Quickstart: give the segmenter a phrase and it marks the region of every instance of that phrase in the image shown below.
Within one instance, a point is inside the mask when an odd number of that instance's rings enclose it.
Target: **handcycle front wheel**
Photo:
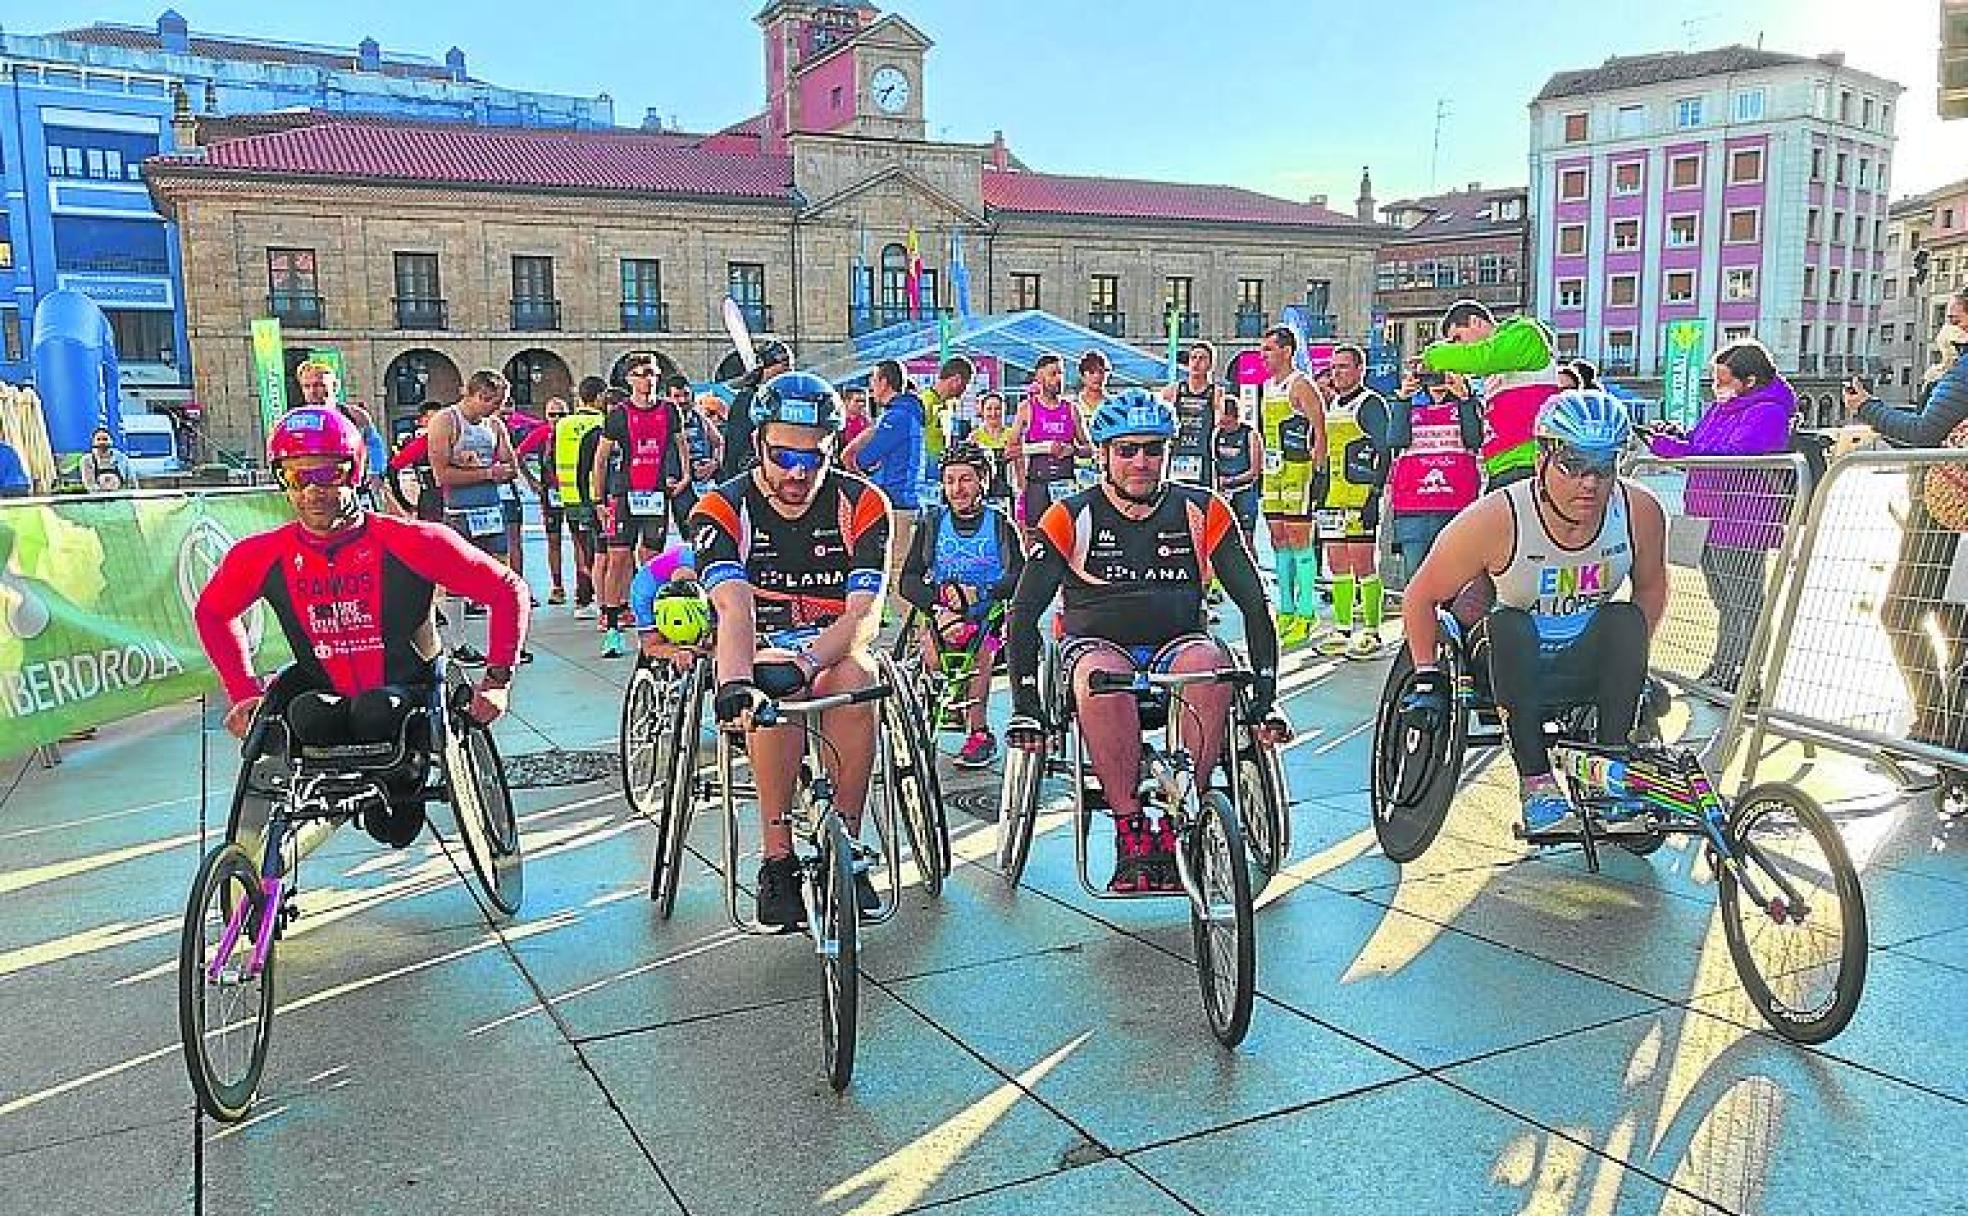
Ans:
[[[640,656],[623,697],[618,749],[624,795],[633,812],[654,819],[661,795],[660,782],[669,770],[665,748],[669,736],[663,717],[667,694],[675,691],[675,676],[666,677],[667,665],[661,671],[646,658]]]
[[[445,784],[458,832],[473,870],[486,897],[501,914],[511,916],[520,909],[524,891],[520,833],[502,765],[490,727],[473,720],[462,706],[469,704],[471,685],[454,667],[447,686],[442,755]]]
[[[837,814],[827,817],[820,856],[820,886],[815,903],[819,924],[815,926],[823,969],[822,1000],[823,1063],[831,1088],[841,1093],[851,1081],[855,1059],[858,1016],[858,947],[859,905],[854,883],[853,850],[844,825]]]
[[[1768,784],[1754,788],[1734,803],[1726,831],[1742,876],[1725,865],[1717,881],[1724,933],[1738,976],[1758,1014],[1782,1037],[1803,1044],[1823,1043],[1840,1033],[1855,1013],[1865,984],[1869,936],[1860,879],[1835,825],[1813,798],[1788,785]]]
[[[1276,749],[1259,741],[1254,730],[1239,727],[1234,759],[1241,824],[1256,889],[1261,890],[1279,873],[1289,855],[1290,841],[1289,809],[1282,768]]]
[[[1211,790],[1203,798],[1184,845],[1188,852],[1189,872],[1204,902],[1202,907],[1191,904],[1192,930],[1204,1008],[1213,1035],[1225,1046],[1238,1046],[1248,1031],[1254,1000],[1255,978],[1255,937],[1250,872],[1243,837],[1230,801],[1219,791]]]
[[[1446,722],[1432,731],[1409,725],[1401,717],[1399,707],[1415,680],[1415,667],[1404,647],[1393,662],[1375,718],[1369,787],[1373,826],[1382,851],[1391,860],[1403,864],[1422,856],[1441,830],[1459,784],[1466,742],[1466,712],[1453,698],[1462,673],[1462,656],[1455,644],[1445,641],[1439,649],[1438,664],[1452,694]]]
[[[1020,882],[1033,838],[1041,794],[1041,785],[1047,764],[1048,744],[1034,752],[1007,745],[997,824],[997,859],[1001,874],[1009,886],[1016,887]]]
[[[922,723],[922,708],[899,668],[884,657],[879,675],[892,691],[877,707],[882,735],[882,772],[887,796],[892,799],[920,873],[925,892],[933,898],[939,896],[951,864],[947,821],[935,765],[935,754]]]
[[[263,936],[277,933],[279,914],[263,894],[258,871],[240,846],[226,843],[208,853],[201,864],[189,897],[182,931],[179,965],[179,1025],[188,1075],[200,1108],[213,1119],[231,1123],[245,1117],[264,1071],[274,1013],[274,947],[269,943],[262,966],[255,972],[251,963]]]
[[[699,658],[682,677],[674,695],[671,712],[662,725],[668,740],[661,746],[668,763],[658,777],[664,784],[656,811],[657,836],[652,862],[650,893],[660,919],[671,918],[680,884],[683,858],[694,812],[702,745],[702,716],[709,672],[709,661]]]

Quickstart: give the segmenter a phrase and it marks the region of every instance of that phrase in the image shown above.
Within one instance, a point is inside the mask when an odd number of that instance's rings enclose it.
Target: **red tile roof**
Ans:
[[[1355,217],[1307,203],[1298,203],[1234,187],[1004,171],[986,168],[983,175],[983,198],[989,210],[1112,218],[1274,224],[1283,225],[1358,226]]]
[[[193,34],[188,37],[188,54],[199,57],[243,62],[288,64],[353,71],[357,68],[358,51],[353,48],[322,48],[263,42],[245,38],[203,37]],[[45,36],[66,41],[153,52],[162,51],[162,41],[155,29],[104,23],[53,32]],[[377,74],[393,77],[439,81],[451,79],[446,65],[426,59],[385,54]]]
[[[223,171],[510,188],[641,192],[790,202],[791,161],[784,156],[736,155],[690,146],[671,134],[632,131],[550,130],[336,121],[253,135],[212,143],[201,156],[170,155],[146,162],[158,171]]]

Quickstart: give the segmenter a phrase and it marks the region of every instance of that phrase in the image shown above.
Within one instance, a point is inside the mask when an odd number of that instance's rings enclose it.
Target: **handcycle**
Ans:
[[[1734,798],[1722,796],[1694,750],[1662,742],[1654,725],[1666,694],[1651,680],[1632,739],[1622,746],[1591,743],[1597,713],[1588,707],[1562,710],[1544,727],[1554,766],[1579,814],[1577,830],[1529,835],[1513,824],[1513,835],[1541,846],[1577,844],[1595,874],[1606,842],[1645,857],[1674,836],[1698,838],[1717,884],[1725,939],[1740,981],[1760,1014],[1780,1036],[1802,1044],[1824,1043],[1844,1029],[1859,1005],[1867,968],[1868,930],[1860,879],[1833,821],[1809,795],[1786,783],[1763,783]],[[1405,721],[1399,707],[1415,683],[1414,665],[1404,647],[1393,664],[1376,714],[1369,786],[1374,830],[1385,855],[1399,864],[1418,859],[1438,836],[1461,784],[1466,749],[1501,741],[1500,716],[1468,654],[1460,622],[1441,611],[1437,663],[1453,694],[1447,721],[1435,729]]]
[[[779,699],[753,715],[760,727],[781,724],[790,715],[800,715],[806,747],[786,822],[792,830],[805,907],[804,930],[822,964],[822,1066],[834,1090],[843,1090],[851,1080],[856,1048],[859,937],[862,926],[886,923],[898,909],[902,884],[896,838],[905,830],[927,894],[938,895],[950,861],[942,804],[923,776],[930,763],[917,722],[911,731],[912,702],[891,662],[879,657],[876,683],[868,688],[801,700]],[[649,892],[661,918],[668,919],[675,905],[687,837],[697,810],[712,799],[721,810],[723,841],[720,853],[727,917],[736,929],[757,936],[781,936],[783,931],[759,923],[739,910],[740,799],[756,799],[756,786],[737,780],[742,741],[724,730],[717,731],[715,765],[707,775],[702,765],[704,712],[714,678],[711,658],[699,654],[678,677],[674,691],[660,706],[660,729],[670,737],[659,748],[667,763],[655,816],[658,830]],[[864,816],[877,833],[873,846],[852,838],[835,805],[834,786],[823,761],[831,747],[818,726],[818,715],[836,707],[879,701],[875,764],[882,791]],[[885,866],[888,879],[877,910],[860,913],[854,877]]]
[[[1243,756],[1243,744],[1226,738],[1226,764],[1231,770],[1228,795],[1197,775],[1193,758],[1182,745],[1174,709],[1193,714],[1179,690],[1203,682],[1230,682],[1243,694],[1255,677],[1242,669],[1184,673],[1094,673],[1090,684],[1093,695],[1132,695],[1141,709],[1143,734],[1142,772],[1174,829],[1176,871],[1180,892],[1111,892],[1094,885],[1089,868],[1088,841],[1099,798],[1053,644],[1042,648],[1039,680],[1046,721],[1052,725],[1038,751],[1008,750],[999,811],[998,863],[1007,883],[1017,886],[1028,858],[1046,775],[1068,775],[1074,794],[1076,868],[1083,891],[1094,899],[1187,898],[1205,1015],[1213,1035],[1227,1047],[1239,1044],[1247,1032],[1255,994],[1254,889],[1282,863],[1284,804],[1281,776],[1273,788],[1263,759]],[[1246,844],[1245,824],[1255,817],[1264,820],[1272,849],[1267,874]],[[1267,751],[1253,737],[1249,746]]]
[[[913,605],[889,653],[907,678],[918,705],[925,709],[930,733],[937,734],[964,730],[966,711],[971,707],[970,686],[982,662],[995,662],[1002,640],[1002,627],[1009,610],[1007,601],[992,601],[964,643],[952,645],[937,637],[933,662],[922,653],[921,640],[924,627],[934,634],[928,615]]]
[[[275,1009],[276,943],[301,912],[295,902],[297,870],[305,853],[343,822],[388,804],[390,787],[414,789],[421,800],[448,800],[478,887],[500,915],[516,914],[524,897],[520,833],[492,731],[469,716],[473,686],[442,657],[435,661],[425,703],[406,714],[393,739],[321,747],[296,741],[276,705],[285,704],[271,689],[247,735],[224,842],[206,853],[193,884],[182,929],[179,965],[179,1021],[188,1074],[200,1107],[213,1118],[231,1123],[245,1117],[263,1073]]]

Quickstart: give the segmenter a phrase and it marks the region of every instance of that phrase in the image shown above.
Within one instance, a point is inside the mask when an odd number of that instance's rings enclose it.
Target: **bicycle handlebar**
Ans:
[[[1255,680],[1254,673],[1237,669],[1223,669],[1214,671],[1161,673],[1151,672],[1121,672],[1097,671],[1090,673],[1089,688],[1093,694],[1107,694],[1125,692],[1143,692],[1158,688],[1178,688],[1201,683],[1224,683],[1239,687],[1249,687]]]
[[[893,689],[887,684],[877,684],[866,688],[804,700],[784,700],[770,701],[754,712],[753,721],[759,727],[776,725],[783,715],[791,713],[816,713],[843,706],[877,701],[891,695]]]

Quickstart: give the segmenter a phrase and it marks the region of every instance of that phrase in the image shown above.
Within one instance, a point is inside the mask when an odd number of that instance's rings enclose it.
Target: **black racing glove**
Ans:
[[[788,697],[798,693],[807,686],[807,676],[803,667],[796,662],[785,660],[773,660],[754,663],[753,674],[757,689],[767,697],[777,699]]]
[[[1259,725],[1269,717],[1274,716],[1277,687],[1276,671],[1259,671],[1254,674],[1243,709],[1243,724],[1247,726]]]
[[[1036,675],[1019,678],[1014,681],[1012,691],[1012,716],[1030,719],[1042,729],[1047,728],[1046,718]]]
[[[732,681],[720,685],[714,699],[714,714],[719,724],[727,724],[737,721],[746,711],[754,711],[769,700],[759,687],[748,681]]]
[[[1447,675],[1435,667],[1416,671],[1411,683],[1398,708],[1399,717],[1408,726],[1422,730],[1438,730],[1447,722],[1450,709],[1451,688]]]

